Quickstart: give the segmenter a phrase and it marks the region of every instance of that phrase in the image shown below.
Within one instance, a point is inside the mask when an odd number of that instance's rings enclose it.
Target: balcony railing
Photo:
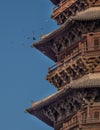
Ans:
[[[89,118],[91,119],[87,119],[80,121],[82,122],[80,123],[84,125],[85,124],[89,124],[93,123],[91,124],[96,123],[100,123],[100,118]]]
[[[52,17],[54,17],[58,15],[62,12],[67,8],[69,7],[77,1],[78,0],[69,1],[71,0],[64,0],[62,1],[58,4],[59,5],[53,8],[53,13]]]
[[[93,124],[91,125],[96,124],[98,124],[99,123],[100,125],[100,118],[89,118],[91,119],[78,120],[75,122],[71,122],[73,123],[68,124],[59,130],[65,130],[65,129],[69,130],[75,127],[79,127],[77,128],[84,126],[82,125],[86,125]]]
[[[48,73],[52,73],[54,70],[58,69],[67,64],[71,63],[71,62],[76,60],[78,57],[83,56],[89,56],[94,55],[92,56],[100,55],[100,46],[96,46],[98,47],[94,47],[80,48],[82,49],[77,48],[76,51],[74,51],[68,55],[67,55],[65,59],[64,58],[62,62],[61,60],[59,64],[56,64],[54,65],[48,69]]]

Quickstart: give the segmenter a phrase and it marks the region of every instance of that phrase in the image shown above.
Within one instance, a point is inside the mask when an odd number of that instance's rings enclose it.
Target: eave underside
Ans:
[[[66,103],[69,102],[70,99],[70,97],[72,98],[72,97],[74,97],[74,99],[76,99],[76,101],[75,102],[77,101],[79,103],[78,106],[80,106],[78,109],[80,109],[83,102],[82,100],[83,100],[83,98],[86,98],[86,93],[87,93],[88,97],[90,98],[90,97],[94,99],[94,97],[91,97],[92,95],[95,96],[95,99],[97,99],[98,95],[100,91],[100,73],[97,73],[97,74],[89,74],[85,76],[83,78],[76,81],[75,82],[71,83],[67,86],[67,88],[66,87],[63,90],[61,90],[56,93],[38,102],[32,104],[32,107],[31,108],[29,108],[26,110],[29,113],[36,116],[35,116],[47,124],[51,126],[54,127],[54,123],[56,120],[54,121],[54,117],[50,113],[52,109],[53,110],[54,109],[55,110],[55,109],[58,109],[58,105],[56,103],[60,104],[59,103],[62,103],[64,99],[68,97],[68,99],[66,100]],[[58,121],[57,122],[62,122],[62,120],[65,120],[65,119],[68,120],[72,115],[75,114],[76,110],[72,111],[70,114],[67,115],[66,117],[64,117],[64,118],[61,117],[61,118],[59,118],[57,119]],[[84,97],[80,97],[80,95]],[[59,106],[64,107],[62,105]],[[85,95],[83,94],[85,92]],[[89,94],[90,94],[90,97],[89,97]],[[69,104],[71,103],[72,104],[72,101]],[[67,106],[70,107],[70,105]],[[99,90],[99,92],[97,90]],[[82,92],[82,95],[81,95]],[[69,108],[66,108],[69,109]],[[90,89],[90,88],[92,88]],[[92,90],[92,89],[94,89]],[[96,91],[96,93],[95,92]],[[88,93],[88,92],[90,92]],[[77,97],[77,96],[79,96]],[[80,99],[82,99],[80,100]],[[75,103],[74,104],[75,105]],[[61,119],[61,118],[63,118]],[[69,87],[68,86],[69,86]],[[75,93],[76,92],[76,93]],[[83,95],[84,95],[84,96]],[[100,96],[100,95],[99,95]],[[97,96],[97,97],[96,96]],[[87,100],[87,99],[86,99]],[[92,99],[91,99],[92,100]],[[67,100],[68,100],[68,101]],[[55,106],[55,107],[54,106]],[[57,108],[56,107],[57,107]],[[77,108],[77,107],[76,107]],[[50,114],[50,115],[49,114]],[[57,118],[57,117],[56,118]]]
[[[40,41],[32,45],[32,47],[34,47],[38,49],[40,51],[45,55],[47,56],[54,61],[57,62],[58,59],[56,58],[60,55],[59,54],[66,50],[68,49],[68,47],[72,45],[70,44],[74,44],[78,42],[81,42],[82,38],[82,34],[88,33],[91,32],[95,32],[99,31],[95,29],[99,29],[100,25],[100,19],[96,20],[83,21],[79,21],[75,20],[77,21],[70,20],[65,23],[67,24],[65,24],[55,31],[48,35]],[[64,51],[63,49],[62,52],[58,52],[60,51],[58,50],[61,43],[62,44],[64,41],[65,43],[65,39],[67,42],[62,45],[66,47],[64,47]],[[91,28],[88,27],[91,26]],[[74,41],[73,39],[74,36]],[[68,44],[69,46],[67,46]],[[78,37],[80,38],[77,38]],[[63,39],[63,42],[62,41]]]
[[[53,49],[55,49],[53,45],[53,41],[54,43],[56,39],[57,43],[60,37],[60,39],[64,37],[64,33],[66,33],[67,37],[67,41],[70,40],[68,41],[72,40],[68,38],[70,38],[71,35],[75,37],[79,37],[79,34],[78,33],[81,33],[81,34],[89,32],[91,30],[92,32],[96,31],[91,27],[89,31],[88,28],[90,22],[90,24],[92,23],[92,25],[89,26],[92,26],[93,25],[94,27],[93,22],[95,21],[99,21],[99,24],[100,24],[100,6],[96,7],[92,7],[78,13],[77,14],[76,16],[70,17],[69,20],[68,18],[64,24],[63,24],[56,30],[55,31],[43,36],[40,41],[31,46],[36,48],[51,59],[56,62],[57,62],[57,58],[58,52],[55,52],[57,51]],[[76,40],[71,41],[74,43],[75,43]],[[85,25],[86,23],[87,21],[87,26]],[[77,35],[76,32],[78,32]],[[99,27],[100,25],[98,25]]]
[[[52,46],[53,40],[58,37],[62,35],[64,31],[65,32],[66,30],[66,33],[73,24],[75,22],[71,20],[68,20],[66,23],[56,30],[48,35],[45,35],[44,38],[43,38],[38,42],[32,45],[32,47],[34,47],[40,51],[45,55],[47,56],[54,61],[57,62],[57,55],[55,51],[53,51]]]
[[[52,3],[56,5],[61,1],[59,0],[51,0]]]

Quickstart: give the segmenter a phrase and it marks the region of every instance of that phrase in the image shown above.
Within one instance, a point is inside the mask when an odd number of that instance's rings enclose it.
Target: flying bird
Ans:
[[[34,34],[35,36],[34,31],[32,31],[33,35],[33,40],[36,40],[36,36],[35,38]]]
[[[33,35],[33,40],[37,40],[36,39]]]

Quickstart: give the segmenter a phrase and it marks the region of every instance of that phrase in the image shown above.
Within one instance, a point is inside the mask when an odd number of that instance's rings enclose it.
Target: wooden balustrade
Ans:
[[[93,118],[89,118],[91,119],[86,119],[78,121],[78,120],[75,122],[70,122],[70,124],[66,123],[68,124],[66,125],[62,128],[59,130],[69,130],[75,127],[78,127],[78,129],[80,125],[81,127],[84,126],[82,125],[97,123],[95,124],[100,123],[100,117],[99,119]]]
[[[57,16],[66,9],[68,8],[78,0],[71,0],[73,1],[68,0],[64,0],[64,2],[60,2],[58,6],[55,8],[53,8],[53,12],[52,17],[56,17]]]
[[[76,57],[83,56],[87,56],[94,55],[92,56],[100,55],[100,46],[96,47],[98,48],[92,47],[82,48],[78,49],[80,48],[76,48],[76,49],[72,51],[73,52],[68,55],[67,54],[65,58],[62,62],[61,60],[60,63],[54,65],[48,69],[48,73],[50,73],[57,69],[57,68],[61,68],[64,64],[67,64],[71,62],[72,61],[76,60],[78,58]]]

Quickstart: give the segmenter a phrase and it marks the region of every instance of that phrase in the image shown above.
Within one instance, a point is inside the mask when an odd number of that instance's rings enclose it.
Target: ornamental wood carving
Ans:
[[[58,123],[62,120],[64,120],[69,117],[70,117],[74,114],[78,112],[77,111],[84,109],[84,107],[91,105],[93,105],[96,100],[100,98],[100,89],[92,88],[91,89],[87,89],[75,90],[74,91],[72,90],[74,92],[71,92],[68,94],[61,97],[60,99],[53,103],[43,108],[43,114],[52,121],[56,123],[56,122]]]

